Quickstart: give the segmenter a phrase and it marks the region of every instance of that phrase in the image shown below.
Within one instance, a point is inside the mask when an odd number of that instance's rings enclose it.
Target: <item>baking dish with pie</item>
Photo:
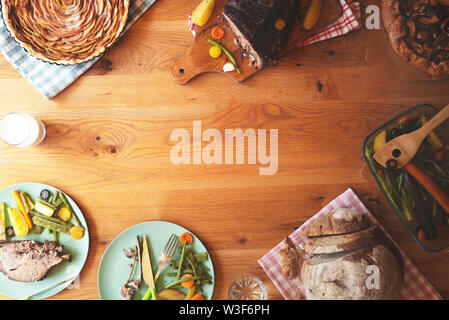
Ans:
[[[3,19],[8,30],[21,46],[32,56],[46,62],[67,65],[72,65],[86,62],[101,55],[116,42],[126,25],[130,0],[93,0],[89,1],[75,0],[68,1],[50,0],[1,0],[1,6]]]

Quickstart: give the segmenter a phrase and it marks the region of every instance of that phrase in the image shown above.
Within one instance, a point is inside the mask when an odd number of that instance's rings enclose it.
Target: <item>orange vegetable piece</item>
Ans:
[[[25,219],[30,230],[34,229],[33,228],[33,224],[26,210],[21,196],[19,192],[20,191],[14,190],[12,194],[20,212],[21,212]]]
[[[194,280],[188,280],[190,281],[185,281],[180,284],[185,288],[189,288],[193,287],[194,283]],[[180,278],[183,279],[190,278],[193,276],[190,274],[185,274]]]
[[[191,299],[192,300],[204,300],[204,297],[199,293],[195,294]]]
[[[81,239],[84,235],[84,229],[78,226],[76,226],[70,229],[70,234],[73,239]]]
[[[402,117],[398,120],[398,124],[401,125],[403,123],[407,122],[411,120],[411,116],[410,115],[406,115]]]
[[[446,213],[449,213],[449,195],[440,187],[424,172],[413,163],[409,162],[405,167],[405,170],[417,180],[434,198],[440,205]]]
[[[424,231],[421,228],[418,232],[417,236],[419,241],[422,242],[426,239]]]
[[[286,22],[282,19],[278,19],[275,24],[275,28],[280,31],[284,29],[286,26]]]
[[[193,242],[193,236],[189,233],[186,232],[184,233],[180,236],[180,243],[184,245],[184,244],[189,245]]]
[[[214,27],[211,32],[211,34],[213,38],[218,40],[222,38],[223,38],[224,34],[224,29],[220,27]]]

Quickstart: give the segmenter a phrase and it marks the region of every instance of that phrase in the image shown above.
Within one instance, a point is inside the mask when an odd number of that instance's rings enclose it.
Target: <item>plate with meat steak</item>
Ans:
[[[70,197],[64,194],[65,199],[73,212],[68,224],[77,225],[75,214],[79,221],[79,225],[84,229],[84,235],[79,239],[74,239],[68,234],[58,232],[57,243],[53,234],[46,229],[39,233],[38,226],[34,224],[33,229],[28,231],[27,235],[23,237],[14,236],[0,241],[0,294],[16,299],[32,295],[55,285],[66,279],[77,276],[82,269],[87,258],[89,247],[89,234],[86,221],[80,209]],[[23,183],[10,186],[0,191],[0,203],[5,203],[5,220],[7,228],[13,225],[7,208],[18,208],[12,193],[15,190],[26,193],[35,205],[37,200],[41,200],[40,195],[43,190],[54,195],[61,191],[48,185],[36,183]],[[52,296],[60,292],[69,286],[71,282],[67,282],[32,297],[32,299],[44,299]],[[39,213],[34,212],[29,215],[32,216]],[[53,219],[56,219],[57,213],[55,212]]]
[[[212,30],[218,26],[224,30],[224,36],[217,41],[230,52],[235,59],[240,71],[225,72],[227,75],[240,82],[248,78],[267,66],[276,65],[280,57],[294,49],[298,43],[305,40],[338,19],[343,14],[338,0],[322,0],[322,6],[318,20],[312,29],[306,31],[303,27],[303,18],[311,4],[311,0],[217,0],[215,8],[209,21],[202,27],[197,26],[196,35],[192,46],[185,56],[175,61],[171,66],[171,72],[176,82],[180,84],[185,84],[198,75],[207,72],[224,72],[223,68],[226,63],[231,62],[226,54],[222,54],[219,58],[213,59],[209,54],[211,44],[207,41],[212,38]]]

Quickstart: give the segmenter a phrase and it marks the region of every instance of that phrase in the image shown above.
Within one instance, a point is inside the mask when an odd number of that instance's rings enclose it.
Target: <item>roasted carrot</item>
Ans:
[[[400,125],[404,123],[409,122],[411,120],[411,116],[410,115],[406,115],[398,119],[398,124]]]
[[[423,242],[424,241],[426,237],[424,231],[421,229],[420,229],[417,234],[417,236],[420,242]]]
[[[411,175],[429,192],[445,211],[449,214],[449,195],[440,187],[425,173],[413,163],[411,162],[405,166],[406,171]]]
[[[78,226],[74,226],[74,227],[70,229],[70,234],[73,239],[79,239],[83,238],[84,234],[84,229]]]
[[[180,243],[184,245],[184,244],[189,245],[193,242],[193,237],[190,233],[184,232],[180,237]]]
[[[30,230],[34,229],[33,228],[33,224],[26,210],[21,196],[19,191],[15,190],[13,192],[13,196],[20,212],[21,212],[25,219]]]
[[[191,299],[192,300],[204,300],[204,297],[199,293],[195,294]]]
[[[188,280],[190,281],[186,281],[181,283],[182,287],[186,288],[190,288],[194,286],[194,280]],[[194,277],[190,274],[185,274],[180,278],[183,279]]]
[[[221,39],[222,37],[223,39],[224,33],[224,29],[220,27],[214,27],[211,32],[212,37],[217,40]]]

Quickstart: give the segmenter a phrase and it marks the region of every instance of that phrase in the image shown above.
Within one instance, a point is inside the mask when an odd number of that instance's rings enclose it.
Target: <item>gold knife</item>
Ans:
[[[143,247],[141,260],[144,281],[149,288],[149,289],[142,300],[150,300],[150,296],[152,300],[158,300],[155,287],[154,278],[152,270],[151,259],[149,250],[146,237],[144,234],[143,239]]]

